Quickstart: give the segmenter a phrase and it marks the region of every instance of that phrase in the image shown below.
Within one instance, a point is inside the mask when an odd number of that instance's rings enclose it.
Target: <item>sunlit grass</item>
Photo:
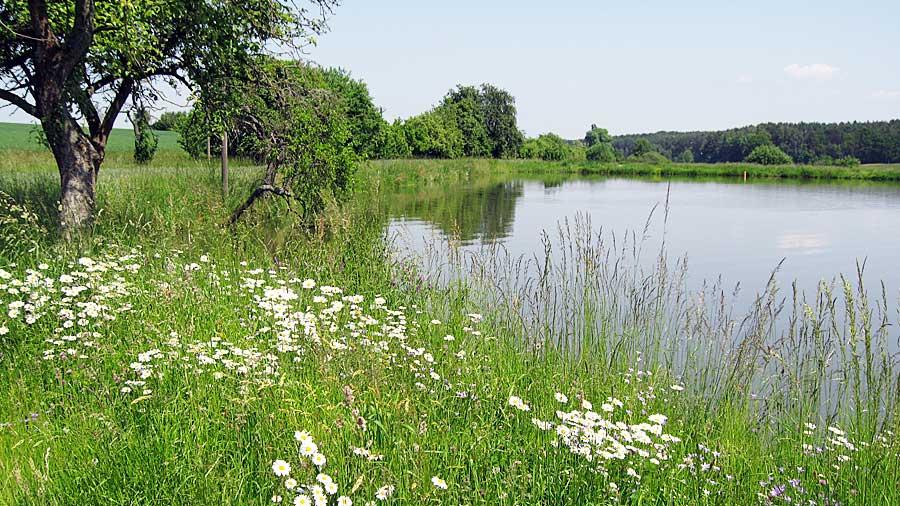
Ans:
[[[0,302],[0,504],[270,504],[274,496],[289,505],[298,496],[325,496],[329,505],[346,495],[355,504],[445,504],[749,504],[753,503],[888,504],[900,502],[896,403],[875,430],[851,402],[826,420],[809,411],[765,411],[741,384],[724,382],[713,392],[653,351],[659,301],[638,293],[609,294],[631,320],[593,305],[576,314],[584,328],[603,319],[610,327],[577,353],[562,344],[569,333],[550,326],[550,315],[526,325],[476,283],[441,285],[423,277],[414,264],[394,260],[384,241],[385,203],[401,192],[444,192],[497,177],[508,162],[406,162],[363,169],[355,198],[346,206],[331,208],[314,230],[298,228],[281,202],[268,200],[235,229],[224,227],[229,213],[258,177],[258,168],[236,168],[229,197],[222,200],[215,167],[195,166],[105,169],[101,172],[98,219],[92,240],[68,246],[35,234],[35,246],[3,248]],[[16,222],[17,231],[40,225],[52,230],[56,180],[52,169],[0,174],[0,189],[38,213],[36,222]],[[626,329],[639,334],[619,355],[606,353]],[[558,272],[550,277],[566,295],[583,288]],[[326,473],[339,490],[330,495],[318,473]],[[316,445],[316,452],[303,451],[307,435]],[[312,459],[319,453],[327,460],[321,470]],[[287,476],[277,465],[281,459],[292,466]],[[804,392],[786,387],[785,398]]]

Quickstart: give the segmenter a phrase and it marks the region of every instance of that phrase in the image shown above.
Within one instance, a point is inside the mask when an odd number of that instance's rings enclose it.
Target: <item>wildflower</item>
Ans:
[[[9,332],[9,328],[4,325],[5,326],[0,326],[0,336],[5,335]]]
[[[287,478],[289,479],[285,480],[284,486],[289,490],[296,488],[297,484],[298,484],[296,480],[292,478]]]
[[[272,469],[276,476],[282,477],[287,476],[290,472],[291,468],[290,464],[283,460],[276,460],[272,465]]]
[[[382,501],[386,501],[393,493],[396,488],[392,485],[385,485],[378,489],[375,495],[378,500]]]
[[[323,473],[318,473],[315,480],[323,485],[326,485],[333,482],[332,478],[328,475]]]
[[[640,475],[632,468],[630,467],[626,469],[626,473],[627,475],[637,479],[640,479]]]
[[[323,454],[319,453],[316,453],[312,458],[311,460],[313,464],[320,468],[324,466],[326,463],[326,458]]]
[[[529,411],[530,407],[520,398],[516,396],[510,396],[508,400],[508,404],[513,407],[522,411]]]
[[[307,279],[302,282],[302,288],[307,289],[313,289],[316,285],[315,281],[311,279]]]
[[[566,395],[562,393],[558,392],[554,394],[555,400],[561,403],[567,403],[568,399]]]
[[[684,390],[684,387],[680,385],[676,384],[674,384],[670,386],[670,389],[674,391],[679,391],[679,392]]]
[[[331,482],[324,485],[325,492],[330,495],[333,495],[337,493],[338,489],[337,483]]]
[[[312,503],[308,495],[298,495],[293,502],[294,506],[312,506]]]
[[[594,408],[593,407],[592,403],[585,399],[583,400],[582,401],[582,408],[586,410],[591,410]]]
[[[841,436],[845,435],[845,432],[836,427],[832,426],[828,426],[828,430],[836,435]]]
[[[445,490],[448,488],[446,481],[434,475],[431,479],[433,486],[440,489]]]
[[[352,501],[349,497],[345,496],[342,496],[338,498],[337,503],[338,506],[352,506]]]
[[[650,415],[648,418],[650,421],[660,425],[664,425],[667,421],[667,417],[661,414],[653,414],[655,415]]]
[[[304,442],[301,446],[300,451],[301,455],[307,457],[311,457],[317,453],[318,453],[318,446],[312,441],[311,440]]]

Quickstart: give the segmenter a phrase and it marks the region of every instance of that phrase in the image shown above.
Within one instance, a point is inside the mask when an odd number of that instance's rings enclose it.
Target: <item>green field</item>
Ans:
[[[46,148],[39,143],[35,134],[36,126],[29,124],[0,122],[0,150],[46,151]],[[134,146],[134,138],[133,129],[113,129],[107,145],[107,153],[133,152]],[[178,133],[169,131],[155,131],[159,138],[158,150],[162,151],[173,150],[181,151],[178,142]]]
[[[626,268],[617,272],[606,306],[586,306],[577,318],[602,330],[572,351],[558,329],[521,327],[521,320],[486,303],[480,284],[437,285],[413,264],[390,256],[383,232],[392,205],[424,198],[441,199],[461,188],[485,185],[514,164],[492,161],[406,161],[370,163],[359,170],[356,193],[347,205],[331,207],[312,228],[302,228],[279,200],[266,201],[233,230],[223,226],[230,212],[248,193],[260,169],[237,166],[227,200],[221,197],[215,168],[198,163],[177,168],[156,163],[141,169],[112,165],[101,171],[98,220],[92,238],[68,246],[53,239],[57,175],[52,167],[0,172],[0,190],[7,194],[0,222],[0,442],[0,504],[271,504],[274,497],[290,504],[295,496],[349,497],[356,504],[440,504],[900,504],[896,370],[883,369],[878,323],[861,318],[840,343],[818,343],[803,362],[782,354],[785,367],[765,381],[777,387],[763,399],[748,387],[763,374],[761,348],[738,346],[708,370],[675,366],[664,346],[658,314],[680,314],[670,299],[657,297],[670,275],[631,279]],[[795,322],[811,344],[829,323],[827,307],[815,307]],[[847,387],[833,415],[822,416],[814,400],[835,381]],[[819,359],[845,352],[855,367],[835,377],[824,374]],[[685,311],[679,324],[706,338],[697,345],[724,341]],[[832,311],[867,311],[852,289],[837,298]],[[300,492],[282,471],[289,462],[291,478],[310,487]],[[545,286],[522,287],[524,298]],[[616,319],[616,307],[635,318]]]

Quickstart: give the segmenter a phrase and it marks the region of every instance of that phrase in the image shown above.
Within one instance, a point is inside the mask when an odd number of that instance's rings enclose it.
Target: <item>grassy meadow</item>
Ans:
[[[0,302],[0,504],[447,504],[561,505],[652,504],[900,504],[900,454],[897,359],[884,351],[893,331],[878,318],[897,309],[857,292],[850,281],[827,297],[796,305],[797,317],[779,348],[768,345],[773,306],[764,299],[735,334],[731,322],[687,305],[672,272],[659,271],[645,277],[627,273],[617,262],[602,263],[602,245],[576,246],[572,265],[548,269],[542,283],[524,284],[505,303],[485,294],[487,278],[441,285],[392,252],[383,232],[393,203],[447,195],[511,173],[547,170],[546,163],[493,161],[384,161],[361,166],[352,200],[329,208],[312,228],[300,228],[281,201],[266,200],[233,229],[222,225],[259,176],[260,168],[240,164],[232,171],[231,194],[222,199],[216,168],[164,149],[150,167],[134,167],[126,150],[108,160],[100,174],[97,221],[93,235],[74,245],[54,240],[57,175],[44,153],[16,149],[0,161]],[[545,303],[546,314],[524,319],[511,301],[529,297]],[[575,313],[556,312],[550,302],[567,296],[581,301]],[[559,164],[560,173],[592,171],[589,165]],[[673,336],[691,345],[669,348]],[[577,335],[577,350],[564,344]]]

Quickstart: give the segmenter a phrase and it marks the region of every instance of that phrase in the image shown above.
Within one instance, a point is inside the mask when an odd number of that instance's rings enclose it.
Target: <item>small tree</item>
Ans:
[[[782,150],[773,144],[759,145],[743,160],[748,163],[753,163],[763,165],[785,165],[794,163],[792,158]]]
[[[260,183],[231,217],[230,223],[234,224],[260,197],[275,195],[286,199],[294,212],[307,224],[324,207],[330,198],[340,199],[347,194],[360,156],[354,149],[347,113],[346,104],[338,93],[328,89],[320,74],[316,74],[297,62],[271,60],[263,64],[255,82],[242,83],[236,90],[244,98],[233,114],[233,123],[245,133],[241,141],[243,151],[265,164],[265,173]]]
[[[217,93],[213,84],[223,76],[234,78],[247,74],[249,61],[275,47],[297,47],[325,29],[325,17],[335,4],[335,0],[312,0],[303,3],[292,0],[245,0],[241,1],[149,0],[114,1],[74,0],[49,2],[45,0],[4,0],[0,5],[0,98],[39,120],[57,164],[60,177],[60,223],[64,237],[91,224],[94,213],[97,177],[105,156],[108,139],[116,119],[137,89],[149,90],[159,80],[179,81],[206,94]]]
[[[677,161],[681,163],[694,163],[694,156],[693,151],[689,148],[687,148],[678,156]]]
[[[612,139],[607,130],[602,128],[599,128],[593,123],[590,130],[586,134],[584,138],[584,144],[589,148],[599,143],[611,143]]]
[[[646,139],[640,138],[635,142],[630,155],[636,157],[640,157],[648,153],[655,152],[656,150],[652,143]]]
[[[617,157],[616,152],[611,143],[605,142],[599,142],[601,143],[596,143],[589,147],[586,152],[586,156],[588,160],[606,163],[616,162]]]
[[[128,115],[133,127],[134,135],[134,160],[139,164],[146,164],[152,161],[158,146],[158,136],[151,130],[149,122],[149,112],[142,106],[138,106],[134,110],[130,111]]]
[[[168,111],[161,114],[158,120],[151,125],[154,130],[165,131],[174,131],[178,130],[179,126],[185,119],[188,113],[181,111]]]

